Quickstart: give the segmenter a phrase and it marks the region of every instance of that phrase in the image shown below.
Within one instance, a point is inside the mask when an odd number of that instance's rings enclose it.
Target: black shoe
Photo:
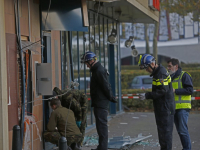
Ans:
[[[98,148],[94,149],[90,149],[93,150],[98,150]]]
[[[68,146],[67,150],[72,150],[71,147]]]
[[[76,143],[72,143],[74,144],[71,144],[71,149],[74,150],[81,150],[81,149]]]
[[[81,150],[81,148],[77,146],[74,146],[76,147],[72,150]]]

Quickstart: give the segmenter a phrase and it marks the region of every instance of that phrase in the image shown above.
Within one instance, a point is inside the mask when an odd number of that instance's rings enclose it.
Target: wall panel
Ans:
[[[4,32],[9,33],[15,34],[16,33],[15,28],[15,15],[14,8],[14,4],[13,0],[4,0],[5,4],[4,2],[5,8],[5,27],[6,31]]]
[[[8,34],[7,32],[6,36],[6,40],[7,58],[7,72],[8,76],[7,80],[8,86],[8,104],[10,101],[10,105],[8,107],[8,117],[9,127],[9,131],[12,130],[13,126],[19,123],[18,120],[18,101],[17,84],[17,50],[16,39],[16,35],[14,34]]]
[[[60,52],[60,31],[51,31],[51,46],[52,50],[51,48],[52,52],[52,78],[53,88],[58,85],[59,85],[59,88],[61,88],[61,59],[60,55],[61,57]],[[59,82],[60,83],[56,84],[56,79],[58,83]],[[57,47],[57,50],[55,50],[55,47]],[[57,57],[57,59],[54,58]],[[56,71],[57,69],[58,71],[58,72]],[[57,77],[58,79],[55,78]],[[56,42],[56,46],[55,44]],[[56,53],[58,54],[55,54]]]
[[[31,36],[33,36],[37,38],[40,38],[40,21],[39,8],[39,4],[33,2],[33,0],[30,0],[30,7],[31,11],[30,14],[31,30]]]

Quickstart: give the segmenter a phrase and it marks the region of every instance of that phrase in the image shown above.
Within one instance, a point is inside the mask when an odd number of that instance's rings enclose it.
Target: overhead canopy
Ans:
[[[52,0],[51,3],[48,15],[48,17],[47,14],[49,6],[50,1],[48,0],[42,0],[41,2],[42,20],[42,30],[51,30],[70,31],[88,31],[88,28],[83,25],[83,18],[81,0]],[[46,17],[46,15],[47,16],[47,20]]]
[[[140,23],[153,23],[159,21],[159,13],[156,11],[150,10],[150,8],[148,6],[148,2],[144,0],[142,5],[142,1],[139,2],[135,0],[121,0],[110,2],[113,0],[108,0],[109,2],[105,2],[105,0],[101,0],[99,1],[104,2],[102,8],[102,10],[100,9],[99,13],[101,13],[120,21],[121,22]],[[89,9],[94,9],[94,4],[97,3],[97,7],[99,2],[98,1],[94,2],[93,1],[89,1],[88,6]],[[96,11],[98,11],[97,9]]]

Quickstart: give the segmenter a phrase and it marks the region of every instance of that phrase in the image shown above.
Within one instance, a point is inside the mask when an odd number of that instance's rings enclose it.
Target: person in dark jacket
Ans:
[[[140,69],[147,69],[145,70],[151,74],[149,75],[153,77],[152,86],[152,92],[148,92],[145,94],[141,94],[140,97],[141,100],[148,99],[153,99],[154,110],[157,127],[158,134],[160,146],[161,146],[161,150],[172,150],[172,136],[174,119],[175,107],[174,97],[172,84],[171,82],[171,78],[168,72],[167,71],[161,64],[157,65],[155,60],[154,57],[148,54],[144,54],[146,55],[140,55],[140,58],[138,63],[140,67]]]
[[[108,128],[107,123],[108,107],[109,101],[117,103],[116,102],[115,97],[113,96],[110,85],[107,78],[108,78],[109,73],[108,72],[100,63],[95,60],[97,60],[96,55],[92,52],[89,51],[82,55],[81,59],[81,63],[85,63],[90,70],[92,74],[91,78],[90,87],[90,93],[92,102],[91,106],[94,107],[94,113],[96,121],[96,126],[97,132],[99,136],[99,144],[96,149],[91,149],[94,150],[107,150],[108,142]]]
[[[173,91],[175,96],[175,101],[176,107],[174,119],[174,122],[178,133],[182,144],[183,150],[191,150],[191,142],[187,124],[188,120],[189,112],[191,108],[191,96],[193,93],[193,86],[192,79],[190,74],[184,71],[182,71],[181,67],[180,67],[178,59],[171,58],[168,62],[167,61],[168,65],[167,68],[171,76],[172,80]]]

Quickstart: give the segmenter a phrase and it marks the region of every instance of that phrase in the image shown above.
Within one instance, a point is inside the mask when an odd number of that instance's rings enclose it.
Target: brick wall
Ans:
[[[12,129],[14,125],[19,124],[19,120],[21,115],[21,107],[20,105],[22,100],[21,97],[21,66],[19,56],[17,49],[17,42],[15,26],[15,16],[14,5],[13,0],[5,0],[5,17],[6,35],[7,57],[7,70],[8,76],[7,80],[8,86],[8,99],[11,101],[8,101],[9,129],[9,149],[13,148],[12,147]],[[31,141],[28,143],[31,150],[43,150],[43,139],[42,142],[37,134],[37,130],[36,125],[38,126],[39,133],[42,138],[43,128],[43,105],[42,96],[36,96],[36,78],[35,63],[41,63],[41,48],[39,47],[36,49],[39,53],[31,52],[31,64],[32,86],[32,100],[35,100],[32,104],[32,113],[35,117],[36,124],[29,124],[30,131],[30,135]],[[28,40],[30,39],[31,43],[40,40],[40,22],[39,5],[38,0],[30,0],[30,35],[29,35],[28,12],[28,5],[27,0],[19,0],[20,20],[20,25],[21,35],[23,39]],[[60,47],[60,31],[51,31],[52,63],[52,75],[53,79],[52,83],[52,87],[59,86],[57,87],[61,88],[61,70]]]

